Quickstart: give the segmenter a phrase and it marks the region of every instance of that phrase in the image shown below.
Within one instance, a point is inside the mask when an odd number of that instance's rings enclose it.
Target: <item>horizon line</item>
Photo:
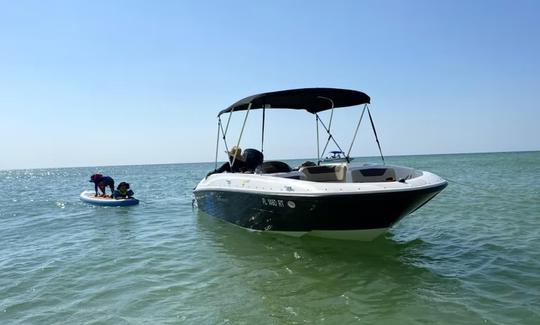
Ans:
[[[215,161],[196,161],[192,162],[176,162],[154,163],[141,163],[129,164],[107,165],[98,165],[76,166],[39,167],[21,168],[0,169],[0,172],[8,171],[27,170],[50,169],[59,169],[82,168],[101,168],[116,167],[139,166],[173,165],[190,164],[200,164],[215,163]],[[463,152],[437,153],[404,154],[383,155],[385,157],[396,157],[419,156],[451,155],[483,154],[512,153],[525,153],[540,152],[539,148],[534,150],[520,150],[498,151]],[[298,160],[309,159],[311,158],[279,158],[273,160]],[[355,156],[351,158],[380,158],[380,154],[375,156]],[[224,162],[224,160],[218,160],[218,162]]]

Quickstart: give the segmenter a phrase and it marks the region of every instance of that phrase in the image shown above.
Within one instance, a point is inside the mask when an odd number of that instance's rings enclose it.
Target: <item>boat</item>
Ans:
[[[80,199],[84,202],[90,204],[98,206],[130,206],[139,204],[139,200],[135,198],[116,199],[108,197],[99,197],[95,196],[95,192],[87,190],[88,191],[83,191],[80,195]]]
[[[232,113],[244,112],[242,128],[235,147],[240,146],[243,132],[251,110],[262,110],[261,150],[249,148],[244,151],[246,166],[257,167],[241,172],[208,173],[193,190],[196,204],[203,213],[250,230],[276,233],[299,237],[312,236],[336,239],[369,241],[375,239],[406,216],[423,206],[447,186],[447,181],[430,172],[407,167],[386,164],[369,107],[370,98],[367,94],[355,90],[331,88],[303,88],[257,94],[242,99],[219,112],[215,162],[216,170],[217,166],[220,139],[224,141],[225,149],[229,150],[230,145],[226,140]],[[316,133],[317,159],[303,164],[294,169],[285,162],[277,160],[264,160],[265,111],[274,109],[303,110],[315,117]],[[368,165],[350,164],[350,158],[341,163],[323,164],[320,152],[324,153],[330,141],[342,152],[342,148],[333,136],[331,130],[332,119],[335,109],[342,107],[360,107],[361,113],[346,158],[350,153],[364,115],[369,117],[382,162]],[[328,123],[323,122],[320,112],[331,111]],[[322,127],[326,140],[322,151],[319,131]],[[232,171],[237,156],[228,160]],[[255,161],[249,161],[249,157],[256,157]],[[226,115],[227,123],[221,120]]]
[[[350,162],[354,159],[354,158],[346,156],[344,152],[335,150],[336,151],[330,151],[330,156],[328,156],[322,160],[323,163]]]

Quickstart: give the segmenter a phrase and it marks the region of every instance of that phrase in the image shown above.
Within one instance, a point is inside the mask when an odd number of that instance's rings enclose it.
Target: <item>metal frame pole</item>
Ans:
[[[221,120],[219,116],[218,118],[218,122],[217,139],[216,143],[215,160],[215,171],[217,168],[217,163],[219,147],[219,141],[221,125]]]
[[[242,127],[237,143],[236,147],[239,147],[239,143],[240,143],[247,120],[252,104],[253,103],[249,103],[244,120]],[[236,154],[233,158],[232,163],[230,160],[229,163],[232,171],[232,166],[233,166],[236,159]]]
[[[320,163],[320,150],[319,133],[319,118],[318,114],[315,114],[316,118],[316,126],[317,144],[317,165],[321,164]]]
[[[347,153],[347,157],[350,157],[350,153],[352,149],[354,143],[356,139],[357,133],[358,131],[362,120],[367,107],[367,104],[365,104],[363,109],[359,120],[354,134],[353,138],[351,142],[351,144]]]
[[[337,147],[342,153],[343,151],[335,139],[332,135],[330,131],[326,126],[323,121],[319,119],[319,121],[320,123],[327,132],[329,134],[329,138],[325,147],[323,151],[323,153],[324,153],[330,140],[332,140]]]
[[[264,106],[263,105],[262,120],[262,128],[261,145],[261,153],[264,153],[264,144],[265,126],[265,111],[266,107]]]
[[[383,164],[385,164],[385,160],[383,155],[380,143],[378,137],[373,120],[370,112],[369,107],[367,109],[370,120],[375,137],[376,142],[378,146],[379,151],[383,162]]]

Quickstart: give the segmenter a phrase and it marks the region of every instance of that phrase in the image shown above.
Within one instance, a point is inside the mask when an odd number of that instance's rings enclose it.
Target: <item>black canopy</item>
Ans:
[[[370,103],[370,97],[364,93],[354,90],[331,88],[302,88],[257,94],[245,98],[222,110],[218,115],[235,111],[247,110],[249,103],[252,103],[251,109],[259,109],[265,107],[283,109],[304,109],[313,114],[332,108],[332,104],[329,99],[332,100],[335,108],[353,106],[368,103]]]

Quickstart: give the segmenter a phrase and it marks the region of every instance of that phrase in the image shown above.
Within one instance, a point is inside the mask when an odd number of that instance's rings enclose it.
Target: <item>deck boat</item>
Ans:
[[[219,139],[222,138],[226,149],[230,149],[226,139],[230,119],[234,112],[245,111],[243,127],[236,145],[240,144],[244,127],[251,110],[262,109],[263,116],[261,150],[246,148],[247,157],[258,157],[251,165],[257,167],[243,172],[228,172],[211,174],[200,181],[194,190],[194,194],[198,208],[207,214],[251,230],[274,232],[298,237],[307,235],[338,239],[370,241],[380,235],[404,217],[427,203],[447,186],[447,182],[436,174],[407,167],[386,165],[369,108],[370,97],[363,92],[345,89],[327,88],[304,88],[264,93],[246,97],[218,113],[218,141],[216,145],[216,169],[219,149]],[[316,117],[317,160],[292,169],[286,162],[263,160],[265,112],[269,109],[287,109],[304,110]],[[322,164],[319,130],[321,126],[328,135],[323,153],[331,141],[343,152],[340,146],[331,133],[332,116],[337,107],[361,106],[361,114],[344,163]],[[349,158],[360,124],[367,111],[382,160],[382,164],[370,165],[352,165]],[[331,110],[328,127],[318,113]],[[228,119],[224,129],[221,117],[228,113]],[[235,163],[234,158],[229,161],[230,166]]]
[[[330,155],[323,159],[322,163],[328,163],[345,162],[349,162],[353,160],[355,158],[349,157],[347,157],[343,151],[339,151],[335,150],[334,151],[330,151]]]

